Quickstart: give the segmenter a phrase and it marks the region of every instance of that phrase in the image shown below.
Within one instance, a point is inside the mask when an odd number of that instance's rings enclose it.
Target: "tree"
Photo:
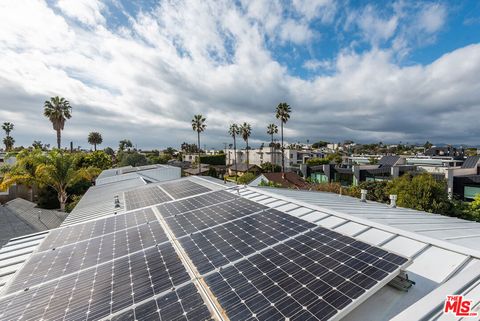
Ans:
[[[164,151],[163,149],[163,153],[172,157],[177,153],[177,150],[171,147],[167,147]]]
[[[114,150],[110,147],[106,147],[104,150],[105,153],[111,157],[115,155],[115,154]]]
[[[228,133],[233,139],[234,158],[235,170],[235,177],[236,183],[238,179],[237,172],[237,161],[236,142],[236,136],[240,134],[240,130],[238,125],[234,123],[230,125]]]
[[[398,195],[397,204],[401,206],[433,213],[446,214],[451,210],[451,204],[448,198],[446,180],[439,181],[434,178],[430,173],[423,173],[422,174],[414,176],[407,174],[393,180],[390,184],[389,193]]]
[[[52,122],[53,128],[57,134],[57,146],[60,150],[61,146],[61,132],[64,128],[66,120],[71,118],[71,114],[72,108],[70,105],[69,101],[62,97],[57,96],[53,97],[49,100],[45,101],[44,106],[44,116],[48,118]]]
[[[326,147],[328,144],[328,142],[324,141],[319,141],[317,142],[312,144],[312,148],[316,148],[314,149],[319,148]]]
[[[241,184],[247,184],[254,180],[255,179],[255,175],[253,173],[247,172],[238,178],[238,182]]]
[[[322,158],[315,157],[308,159],[306,162],[307,165],[312,166],[325,165],[330,163],[330,160],[326,158]]]
[[[431,143],[427,140],[423,147],[424,147],[425,150],[427,150],[431,148],[432,148],[433,144]]]
[[[198,155],[198,160],[199,164],[198,166],[198,170],[199,176],[201,172],[200,155],[200,148],[201,150],[200,143],[200,133],[206,130],[206,125],[205,123],[206,119],[200,114],[196,115],[195,114],[191,122],[192,127],[193,131],[197,131]]]
[[[98,150],[100,151],[96,151],[89,153],[79,153],[75,154],[75,164],[76,168],[84,168],[93,167],[98,168],[102,170],[108,169],[112,167],[112,161],[111,157],[104,151]]]
[[[91,167],[87,168],[76,169],[74,158],[71,154],[63,154],[62,152],[50,151],[46,157],[46,162],[37,166],[36,173],[36,178],[41,185],[50,186],[57,192],[57,196],[60,204],[60,210],[65,212],[65,207],[69,196],[67,193],[67,189],[81,180],[91,180],[100,173],[99,169]]]
[[[9,122],[5,122],[2,124],[2,128],[5,132],[7,137],[11,136],[10,135],[10,133],[14,128],[14,124]]]
[[[281,172],[281,166],[277,165],[278,164],[273,164],[269,162],[264,162],[266,163],[262,163],[260,167],[261,167],[263,172]]]
[[[245,122],[240,126],[240,133],[243,139],[246,143],[246,157],[247,171],[248,173],[249,165],[249,147],[248,140],[251,134],[251,125]]]
[[[98,145],[102,144],[103,140],[102,135],[98,132],[90,132],[88,136],[88,143],[92,145],[94,145],[94,151],[98,150],[97,149],[97,145]]]
[[[131,166],[135,167],[147,165],[148,163],[147,157],[143,154],[141,154],[137,152],[122,152],[118,154],[119,160],[119,166]]]
[[[3,139],[4,146],[5,144],[6,151],[10,151],[12,149],[15,142],[15,141],[12,136],[8,136]]]
[[[46,151],[51,146],[48,144],[44,144],[40,141],[35,140],[32,144],[32,146],[34,149],[38,149]]]
[[[6,151],[10,151],[12,149],[15,142],[15,140],[10,136],[10,132],[14,129],[14,124],[9,122],[4,122],[2,125],[2,129],[5,131],[6,135],[6,136],[3,140],[3,142],[5,146]]]
[[[132,148],[133,146],[132,142],[131,141],[127,139],[124,139],[119,142],[119,149],[120,151],[124,151],[127,148]]]
[[[274,162],[273,160],[274,150],[273,152],[274,142],[274,134],[277,134],[278,132],[278,126],[272,123],[267,126],[267,135],[268,133],[271,137],[270,150],[271,148],[271,158],[272,162]]]
[[[0,190],[6,189],[16,183],[25,185],[29,188],[29,193],[30,201],[33,201],[33,186],[38,183],[36,172],[37,166],[41,164],[46,162],[45,157],[41,149],[34,149],[32,152],[26,149],[19,152],[16,156],[16,161],[14,165],[6,172],[0,185]]]
[[[281,124],[281,141],[282,161],[282,173],[284,174],[285,170],[284,149],[284,136],[283,132],[284,124],[289,120],[291,111],[291,107],[286,103],[285,102],[279,104],[276,109],[276,118],[280,120]]]

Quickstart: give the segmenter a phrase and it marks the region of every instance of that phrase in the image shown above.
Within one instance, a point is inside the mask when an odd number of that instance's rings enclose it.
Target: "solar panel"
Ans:
[[[180,238],[181,244],[196,267],[198,271],[202,274],[209,272],[217,268],[272,245],[316,226],[313,224],[276,210],[267,210],[267,211],[240,219]]]
[[[183,213],[197,209],[225,202],[231,201],[239,197],[224,191],[218,191],[210,193],[206,194],[172,202],[167,203],[159,205],[157,208],[163,217],[167,217]]]
[[[32,255],[28,261],[17,274],[17,276],[11,285],[7,288],[7,293],[18,291],[32,286],[44,282],[85,269],[140,250],[169,240],[157,220],[146,224],[140,225],[76,243]]]
[[[210,313],[202,298],[193,284],[189,284],[174,290],[165,295],[153,300],[149,301],[110,319],[113,321],[128,320],[147,321],[154,320],[158,321],[162,320],[191,321],[196,321],[213,320]]]
[[[166,243],[159,246],[151,247],[145,250],[98,265],[67,276],[34,286],[26,291],[20,291],[0,299],[0,319],[5,320],[48,320],[96,320],[110,315],[135,304],[146,300],[155,295],[161,295],[173,288],[184,284],[190,280],[189,276],[170,243]]]
[[[157,220],[154,213],[151,209],[143,209],[133,212],[112,216],[75,225],[72,225],[50,231],[48,235],[38,248],[37,251],[42,251],[82,241],[88,239],[131,227],[148,222],[155,221]]]
[[[371,289],[382,282],[389,281],[397,275],[407,259],[324,228],[318,228],[296,237],[207,276],[205,280],[231,320],[279,320],[289,318],[289,320],[327,320],[344,311],[363,296],[371,294]]]
[[[126,209],[127,211],[135,209],[163,203],[171,200],[171,198],[157,186],[153,186],[146,188],[141,188],[130,191],[125,192],[125,197]]]
[[[267,207],[257,203],[241,198],[209,207],[195,210],[179,215],[168,217],[165,220],[177,238],[198,231],[248,215],[267,209]]]
[[[162,184],[161,187],[163,189],[169,194],[176,199],[179,199],[199,194],[204,193],[211,191],[211,189],[199,184],[193,182],[188,180],[180,181]]]

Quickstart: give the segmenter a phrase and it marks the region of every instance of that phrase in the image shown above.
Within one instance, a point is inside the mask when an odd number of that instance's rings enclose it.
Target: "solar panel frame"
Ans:
[[[147,187],[144,187],[125,192],[124,195],[126,211],[130,211],[136,209],[155,205],[172,200],[170,196],[157,186],[151,186]]]
[[[36,251],[39,252],[83,241],[92,238],[124,229],[133,227],[145,223],[153,221],[157,221],[155,214],[150,208],[148,208],[122,214],[119,214],[107,217],[89,221],[80,224],[70,225],[49,231],[49,233],[42,243],[39,246]]]
[[[217,225],[238,219],[239,218],[254,214],[269,209],[265,206],[245,199],[238,198],[231,201],[217,204],[213,206],[190,211],[180,215],[176,215],[165,218],[165,220],[169,227],[177,238],[206,229],[210,228]]]
[[[187,285],[177,288],[169,293],[144,303],[136,307],[122,313],[111,318],[112,321],[128,320],[147,321],[153,320],[158,321],[164,320],[189,321],[196,321],[213,320],[207,306],[193,283],[188,283]]]
[[[121,230],[83,241],[65,246],[49,251],[45,251],[32,255],[23,267],[17,272],[17,276],[9,285],[5,293],[11,293],[17,291],[61,277],[85,269],[98,265],[116,258],[128,255],[133,252],[141,251],[142,249],[167,242],[168,238],[158,221],[154,221],[149,223],[135,226],[131,228]]]
[[[58,278],[51,282],[38,285],[26,291],[20,291],[0,299],[0,318],[11,320],[21,318],[25,320],[51,319],[84,320],[94,320],[108,316],[138,303],[142,303],[152,297],[167,292],[171,289],[190,282],[190,278],[184,266],[178,258],[172,245],[168,242],[161,245],[152,247],[97,265],[92,268],[80,271],[65,277]]]
[[[408,259],[321,227],[309,231],[223,268],[206,276],[206,282],[226,312],[230,320],[266,320],[290,318],[290,320],[328,320],[341,314],[352,308],[354,302],[359,302],[374,293],[373,289],[380,286],[397,275],[400,270],[408,263]],[[350,253],[359,256],[344,257],[345,261],[340,261],[343,248],[348,248]],[[348,266],[350,261],[359,261],[352,266]],[[358,262],[363,263],[363,267],[358,266]]]
[[[198,209],[216,205],[222,203],[226,203],[234,200],[239,198],[239,197],[225,191],[221,190],[197,196],[190,197],[188,198],[165,203],[160,205],[156,207],[162,216],[165,218],[176,215],[185,214],[194,210],[198,210]]]
[[[180,199],[200,194],[206,193],[212,191],[212,189],[202,185],[193,182],[188,180],[183,180],[181,181],[165,183],[158,185],[171,196],[175,199]]]
[[[195,265],[200,274],[204,274],[212,271],[218,268],[273,245],[279,242],[316,226],[316,225],[297,218],[279,211],[273,209],[269,209],[257,214],[245,217],[198,232],[180,238],[179,241],[189,257]]]

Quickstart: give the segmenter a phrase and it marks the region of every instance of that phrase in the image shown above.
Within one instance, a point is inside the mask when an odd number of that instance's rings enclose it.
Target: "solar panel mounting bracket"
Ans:
[[[415,281],[409,279],[408,275],[405,271],[401,271],[401,273],[388,283],[391,286],[399,290],[407,292],[412,286],[416,284]]]

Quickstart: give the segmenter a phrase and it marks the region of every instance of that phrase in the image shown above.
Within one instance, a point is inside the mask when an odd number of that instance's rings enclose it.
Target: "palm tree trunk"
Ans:
[[[63,212],[65,212],[66,203],[67,199],[67,195],[65,191],[62,191],[58,193],[58,198],[60,205],[60,210]]]
[[[249,153],[248,138],[246,141],[246,156],[247,156],[246,160],[247,168],[246,173],[250,172],[249,171]]]
[[[59,150],[61,147],[61,130],[59,129],[58,128],[56,132],[57,136],[57,146]]]
[[[94,151],[97,151],[97,146],[95,142],[94,147]]]
[[[285,171],[284,151],[284,146],[283,129],[283,120],[281,123],[281,144],[282,162],[282,177],[284,177]]]
[[[198,173],[199,175],[201,174],[201,170],[200,153],[200,133],[201,132],[197,131],[198,147],[198,168],[199,168]]]
[[[271,152],[271,159],[270,161],[272,165],[271,172],[274,172],[274,168],[273,165],[274,167],[273,152],[273,134],[271,134],[271,142],[270,146]]]
[[[234,144],[234,154],[235,170],[235,180],[237,183],[238,177],[237,167],[237,163],[236,146],[236,140],[235,136],[233,136]]]

